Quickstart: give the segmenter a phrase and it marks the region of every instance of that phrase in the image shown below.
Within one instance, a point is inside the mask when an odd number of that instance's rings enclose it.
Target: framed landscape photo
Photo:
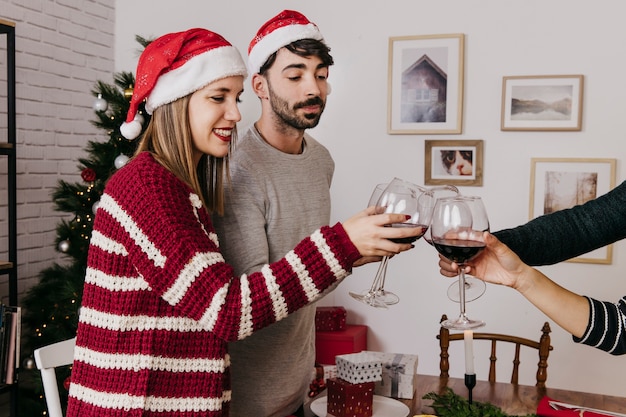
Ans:
[[[583,85],[584,81],[583,75],[539,75],[537,76],[515,76],[503,77],[501,123],[501,131],[580,131],[582,126]]]
[[[389,38],[388,100],[388,134],[460,134],[462,130],[464,59],[464,34],[459,34],[434,35],[394,37]]]
[[[425,185],[443,185],[448,184],[453,185],[476,186],[482,186],[483,170],[483,140],[425,140]]]
[[[532,158],[531,163],[530,202],[529,210],[531,219],[575,206],[596,198],[610,191],[615,185],[616,159],[588,158]],[[575,262],[608,264],[612,263],[612,244],[569,260],[569,262]]]

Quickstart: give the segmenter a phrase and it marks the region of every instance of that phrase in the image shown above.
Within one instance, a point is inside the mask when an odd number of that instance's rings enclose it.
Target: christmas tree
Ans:
[[[23,368],[20,372],[20,415],[38,416],[47,414],[41,381],[32,356],[36,348],[75,337],[78,323],[78,311],[80,306],[87,263],[87,253],[97,206],[106,182],[115,171],[125,165],[136,149],[138,140],[129,141],[120,134],[119,128],[126,118],[135,80],[133,73],[121,72],[114,75],[114,85],[98,81],[91,92],[96,98],[93,105],[95,118],[92,123],[107,133],[109,139],[103,142],[94,140],[88,142],[86,148],[87,156],[77,160],[82,181],[75,183],[60,180],[52,196],[55,210],[70,213],[69,218],[61,221],[56,228],[56,249],[65,255],[64,263],[56,263],[40,272],[40,282],[28,290],[21,303],[23,313],[22,348]],[[69,383],[70,367],[57,372],[62,401],[66,402]],[[140,106],[138,117],[145,129],[149,120],[144,108]],[[137,35],[136,40],[145,47],[149,42]]]

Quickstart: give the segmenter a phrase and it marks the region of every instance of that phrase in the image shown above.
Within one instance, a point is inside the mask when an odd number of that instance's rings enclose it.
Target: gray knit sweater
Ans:
[[[539,217],[521,226],[496,232],[493,234],[518,254],[523,261],[530,265],[549,265],[572,258],[622,239],[626,237],[626,181],[608,193],[584,204]],[[615,303],[599,301],[587,296],[592,310],[587,330],[581,339],[574,337],[574,341],[592,346],[615,355],[626,354],[626,295]]]
[[[272,260],[279,259],[305,236],[330,221],[330,189],[334,168],[332,157],[326,148],[306,134],[304,152],[298,155],[286,154],[272,147],[263,140],[255,128],[251,127],[240,139],[231,157],[232,188],[228,189],[224,217],[213,216],[214,224],[220,240],[222,253],[238,274],[247,273]],[[294,412],[303,401],[312,379],[315,357],[315,304],[300,310],[280,322],[254,334],[245,340],[230,344],[232,387],[231,417],[248,417],[252,416],[283,417]]]

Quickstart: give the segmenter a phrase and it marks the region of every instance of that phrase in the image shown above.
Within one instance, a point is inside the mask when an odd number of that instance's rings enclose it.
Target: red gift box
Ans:
[[[340,378],[329,378],[327,382],[328,395],[327,400],[327,414],[337,417],[371,417],[373,413],[374,382],[357,383],[357,384],[350,383]]]
[[[350,325],[348,324],[344,330],[338,331],[320,331],[316,332],[316,362],[328,365],[335,365],[335,356],[352,353],[357,353],[367,349],[367,335],[368,327],[364,325]]]
[[[345,308],[340,306],[333,306],[329,307],[316,307],[315,324],[316,331],[335,331],[344,330],[346,325],[346,319],[347,313]]]

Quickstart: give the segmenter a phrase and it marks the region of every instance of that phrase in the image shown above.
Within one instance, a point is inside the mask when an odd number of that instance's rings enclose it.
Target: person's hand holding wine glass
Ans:
[[[460,316],[454,320],[448,320],[442,323],[444,327],[455,329],[470,329],[484,326],[484,322],[480,320],[472,320],[465,313],[465,263],[479,254],[485,247],[484,232],[489,230],[489,220],[484,206],[480,196],[460,196],[438,199],[436,203],[431,224],[431,232],[433,245],[441,255],[451,261],[456,262],[459,266],[458,292],[460,296]]]
[[[434,203],[433,194],[424,193],[426,189],[395,177],[385,188],[380,183],[371,195],[369,206],[375,205],[376,213],[391,213],[404,214],[410,217],[404,222],[390,224],[389,227],[398,228],[417,228],[417,232],[409,237],[401,239],[389,239],[397,243],[412,243],[421,237],[428,229]],[[384,288],[389,257],[384,256],[370,288],[360,293],[349,292],[352,297],[369,305],[380,308],[385,308],[389,305],[396,304],[399,300],[398,296]]]

